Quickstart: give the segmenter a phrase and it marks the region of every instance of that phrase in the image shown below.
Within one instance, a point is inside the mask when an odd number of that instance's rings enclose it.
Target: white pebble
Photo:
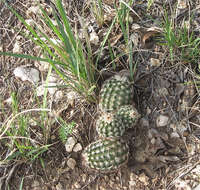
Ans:
[[[76,165],[76,161],[72,158],[69,158],[67,162],[68,167],[73,170],[74,169]]]
[[[39,71],[33,68],[29,68],[21,66],[16,68],[15,68],[13,72],[16,78],[17,77],[19,78],[23,81],[28,81],[34,83],[35,83],[39,82],[40,78],[39,77]]]
[[[62,99],[64,95],[62,91],[60,90],[55,93],[55,97],[54,101],[56,102]]]
[[[162,64],[161,63],[159,59],[151,58],[150,61],[150,65],[153,67],[158,67]]]
[[[17,40],[16,43],[14,45],[13,49],[13,53],[20,53],[21,52],[21,48],[19,42]]]
[[[78,152],[82,150],[82,145],[79,143],[78,143],[74,146],[73,150],[74,152]]]
[[[72,152],[73,149],[76,143],[76,140],[72,137],[69,137],[67,140],[66,144],[65,142],[65,148],[67,152]]]
[[[156,121],[157,127],[162,127],[167,125],[169,121],[169,117],[168,117],[164,115],[159,115]]]
[[[171,138],[180,138],[180,135],[176,132],[172,132],[170,135]]]
[[[187,8],[187,1],[185,0],[178,0],[177,7],[179,9],[183,9]]]
[[[90,42],[96,45],[98,45],[99,41],[99,38],[97,34],[95,33],[97,32],[92,32],[90,35]]]
[[[32,19],[26,19],[25,21],[28,25],[33,26],[34,26],[34,20]]]

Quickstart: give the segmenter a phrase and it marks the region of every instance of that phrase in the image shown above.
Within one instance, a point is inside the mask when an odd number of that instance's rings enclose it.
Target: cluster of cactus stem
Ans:
[[[96,128],[99,138],[98,140],[88,145],[85,149],[83,153],[84,165],[92,169],[97,170],[103,172],[109,172],[117,169],[124,165],[128,161],[129,149],[126,143],[122,138],[124,134],[127,129],[135,126],[140,116],[136,108],[132,107],[133,91],[132,86],[129,80],[126,76],[115,75],[115,76],[105,81],[101,89],[99,97],[99,103],[100,115],[96,122]]]

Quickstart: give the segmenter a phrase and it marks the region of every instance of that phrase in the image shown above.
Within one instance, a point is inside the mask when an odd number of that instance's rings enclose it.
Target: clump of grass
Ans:
[[[63,145],[66,141],[68,137],[72,132],[76,124],[74,121],[70,122],[71,123],[67,123],[61,118],[59,118],[59,121],[61,125],[59,129],[59,137],[60,139],[63,143]]]
[[[102,26],[104,22],[104,13],[102,0],[92,0],[91,3],[91,7],[90,9],[94,15],[96,19],[98,24],[100,25],[98,26]]]
[[[122,31],[123,36],[124,40],[125,47],[125,51],[128,57],[128,67],[130,72],[130,76],[131,80],[133,80],[135,69],[135,67],[133,61],[133,47],[132,40],[130,40],[129,21],[130,11],[133,11],[134,14],[136,14],[131,8],[132,5],[134,1],[133,0],[129,0],[127,3],[122,0],[121,0],[119,8],[116,8],[117,14],[117,21],[119,22],[121,31]]]
[[[12,93],[11,97],[11,101],[12,115],[5,121],[0,130],[0,140],[3,146],[7,147],[7,152],[6,156],[1,158],[1,163],[5,163],[12,160],[20,160],[25,162],[28,161],[33,161],[37,159],[45,152],[46,152],[51,145],[45,142],[45,138],[41,140],[41,139],[37,138],[37,136],[33,131],[30,126],[31,117],[30,112],[39,111],[47,111],[47,109],[35,109],[23,111],[20,112],[19,104],[16,93]],[[42,132],[42,124],[41,127],[38,123],[38,134],[42,135],[41,130]]]
[[[56,26],[52,21],[52,20],[45,11],[41,7],[41,19],[45,26],[46,27],[38,27],[34,28],[28,24],[23,17],[16,12],[13,8],[9,7],[19,20],[23,23],[26,28],[30,33],[30,35],[26,36],[34,42],[38,46],[42,49],[44,58],[29,55],[8,53],[4,53],[0,52],[0,55],[6,55],[29,59],[33,60],[42,61],[50,63],[52,67],[57,73],[66,83],[66,85],[70,87],[79,94],[83,97],[90,102],[96,102],[96,96],[94,90],[96,87],[95,75],[97,70],[96,69],[92,59],[92,55],[87,56],[86,50],[85,50],[78,37],[73,34],[70,24],[63,6],[61,0],[56,0],[55,3],[56,7],[53,11],[54,18],[56,22]],[[54,38],[50,38],[48,31],[53,34]],[[88,55],[92,52],[88,51]],[[44,30],[41,28],[45,28]]]
[[[185,23],[183,27],[178,27],[177,25],[175,29],[174,25],[173,20],[170,20],[168,16],[167,11],[165,14],[163,27],[164,31],[164,43],[160,43],[163,45],[164,45],[168,46],[171,59],[172,60],[174,60],[174,57],[178,54],[182,55],[179,58],[183,61],[191,62],[194,63],[198,63],[200,56],[200,50],[199,52],[200,44],[200,38],[196,38],[195,34],[188,28],[187,28]]]

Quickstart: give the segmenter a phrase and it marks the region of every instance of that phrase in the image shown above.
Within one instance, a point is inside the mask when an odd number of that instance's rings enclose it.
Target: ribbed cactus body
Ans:
[[[107,112],[115,110],[119,108],[124,105],[128,105],[131,104],[133,95],[133,91],[130,83],[127,77],[123,77],[119,75],[115,75],[114,77],[105,81],[101,89],[100,93],[100,97],[99,106],[102,111],[106,111]]]
[[[125,126],[121,118],[117,118],[116,115],[117,114],[109,113],[103,113],[98,119],[96,123],[96,129],[100,137],[120,137],[124,134],[125,130]]]
[[[87,146],[83,153],[84,165],[92,169],[98,170],[102,172],[107,172],[115,170],[119,168],[124,164],[126,163],[128,159],[129,149],[127,145],[122,139],[109,137],[109,138],[100,139],[100,140],[94,142]]]
[[[137,122],[140,117],[140,115],[137,110],[137,109],[130,105],[126,105],[121,107],[120,108],[116,113],[116,116],[114,116],[120,120],[121,122],[121,119],[123,124],[125,128],[125,129],[130,128],[136,125]]]

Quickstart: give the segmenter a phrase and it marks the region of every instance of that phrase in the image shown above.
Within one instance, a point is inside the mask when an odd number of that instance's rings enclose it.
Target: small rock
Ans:
[[[134,23],[133,25],[132,23],[131,29],[134,30],[138,30],[142,27],[138,24]]]
[[[76,140],[72,137],[69,137],[67,140],[66,144],[65,142],[65,148],[67,152],[72,152],[73,149],[76,143]]]
[[[143,183],[144,183],[144,184],[146,187],[149,183],[149,177],[147,177],[143,172],[139,177],[138,179]]]
[[[33,68],[29,68],[21,66],[16,68],[15,68],[13,72],[16,78],[17,77],[19,78],[23,81],[28,81],[34,83],[35,83],[39,82],[40,78],[39,77],[39,71]]]
[[[180,138],[180,135],[176,132],[172,132],[170,135],[171,138]]]
[[[45,89],[44,85],[41,85],[37,87],[36,90],[36,95],[39,97],[44,95]]]
[[[56,190],[64,190],[64,189],[61,183],[58,183],[56,186]]]
[[[159,115],[157,118],[156,122],[157,126],[158,127],[162,127],[167,125],[169,121],[169,117],[164,115]]]
[[[87,176],[84,172],[82,175],[82,182],[85,183],[86,182]]]
[[[69,158],[67,162],[68,167],[73,170],[74,169],[76,165],[76,161],[72,158]]]
[[[150,142],[152,142],[150,143],[154,145],[156,141],[155,137],[154,139],[153,137]]]
[[[81,186],[77,181],[74,185],[74,186],[76,189],[80,189],[81,187]]]
[[[158,67],[162,64],[161,63],[159,59],[151,58],[150,61],[150,65],[154,67]]]
[[[178,0],[177,7],[179,9],[183,9],[187,8],[187,1],[185,0]]]
[[[32,19],[26,19],[25,21],[28,25],[33,26],[34,26],[34,20]]]
[[[90,42],[96,45],[98,45],[99,41],[99,38],[97,34],[95,33],[97,32],[92,32],[90,35]]]
[[[55,93],[55,97],[54,101],[56,102],[62,99],[64,95],[62,91],[60,90]]]
[[[146,109],[146,113],[147,115],[151,114],[152,111],[151,110],[148,106]]]
[[[127,19],[130,24],[132,24],[134,21],[133,17],[129,15],[128,19]]]
[[[74,105],[75,101],[76,97],[77,99],[77,94],[74,92],[72,91],[68,93],[67,96],[68,102],[72,107]]]
[[[12,104],[12,97],[8,97],[10,98],[7,98],[4,102],[10,105]]]
[[[78,152],[82,150],[82,145],[79,143],[78,143],[74,146],[73,150],[74,152]]]
[[[21,52],[21,48],[19,42],[17,40],[16,43],[14,45],[13,49],[13,53],[20,53]]]

